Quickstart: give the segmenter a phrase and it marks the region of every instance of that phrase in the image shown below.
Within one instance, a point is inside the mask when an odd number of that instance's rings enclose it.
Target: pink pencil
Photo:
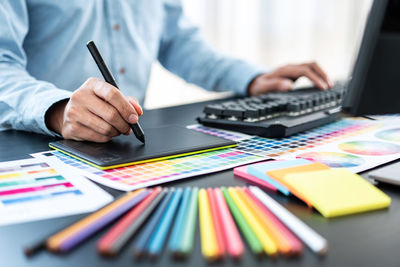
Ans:
[[[220,215],[221,223],[223,223],[222,232],[227,250],[230,255],[234,258],[241,258],[244,251],[244,246],[243,244],[237,228],[231,215],[222,192],[220,188],[215,188],[213,193],[214,193],[217,209]]]
[[[248,174],[247,170],[247,166],[240,166],[242,167],[238,167],[234,168],[234,175],[235,175],[246,180],[251,183],[260,187],[275,191],[277,191],[277,188],[267,182],[252,175]]]
[[[258,198],[254,196],[250,190],[247,187],[243,189],[245,192],[256,204],[265,214],[268,218],[280,231],[283,236],[289,241],[291,249],[291,254],[294,255],[298,255],[302,253],[303,249],[303,245],[299,239],[277,218],[275,216],[267,207],[260,202]]]

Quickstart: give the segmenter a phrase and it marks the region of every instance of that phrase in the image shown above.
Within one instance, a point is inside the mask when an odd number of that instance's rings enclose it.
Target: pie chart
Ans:
[[[400,152],[400,146],[398,145],[385,142],[375,141],[352,141],[348,142],[342,143],[338,145],[339,149],[349,153],[360,155],[375,156],[382,156],[395,154]]]

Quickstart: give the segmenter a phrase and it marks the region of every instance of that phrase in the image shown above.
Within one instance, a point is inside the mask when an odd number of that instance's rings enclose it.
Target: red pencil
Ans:
[[[223,258],[225,255],[225,248],[223,236],[222,231],[223,222],[222,221],[219,213],[217,209],[215,197],[213,193],[213,189],[212,188],[208,188],[207,190],[207,194],[209,199],[211,213],[215,231],[218,249],[218,258]]]
[[[244,246],[237,228],[231,214],[230,213],[224,197],[222,192],[220,188],[215,188],[214,193],[216,205],[220,216],[221,222],[223,225],[222,230],[225,243],[227,251],[233,258],[241,258],[244,251]]]
[[[250,190],[246,187],[247,188],[244,188],[245,193],[252,199],[259,208],[268,218],[276,227],[290,244],[291,250],[291,255],[299,255],[302,253],[303,249],[303,245],[301,241],[270,211],[267,207],[260,202],[258,198],[253,195]]]
[[[139,215],[143,213],[143,212],[154,200],[161,191],[161,187],[157,187],[152,189],[151,193],[140,203],[132,209],[113,226],[97,243],[97,249],[101,255],[112,256],[119,252],[118,251],[114,251],[113,246],[116,241],[123,235],[124,235],[129,226],[137,219]]]

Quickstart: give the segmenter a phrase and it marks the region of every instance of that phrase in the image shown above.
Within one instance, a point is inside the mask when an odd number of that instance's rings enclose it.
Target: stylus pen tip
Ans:
[[[144,144],[145,144],[145,139],[144,135],[136,137]]]

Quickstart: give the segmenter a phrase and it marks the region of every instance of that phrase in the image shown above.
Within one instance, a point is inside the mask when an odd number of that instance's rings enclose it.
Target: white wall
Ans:
[[[183,0],[185,9],[188,15],[202,30],[207,40],[219,50],[227,54],[246,59],[254,63],[267,66],[272,69],[284,64],[311,61],[316,61],[325,69],[332,80],[343,79],[349,75],[362,33],[364,25],[372,0],[225,0]],[[153,70],[145,103],[146,108],[155,108],[199,101],[223,96],[227,94],[207,92],[195,86],[186,83],[182,80],[164,70],[159,64],[155,64]]]

